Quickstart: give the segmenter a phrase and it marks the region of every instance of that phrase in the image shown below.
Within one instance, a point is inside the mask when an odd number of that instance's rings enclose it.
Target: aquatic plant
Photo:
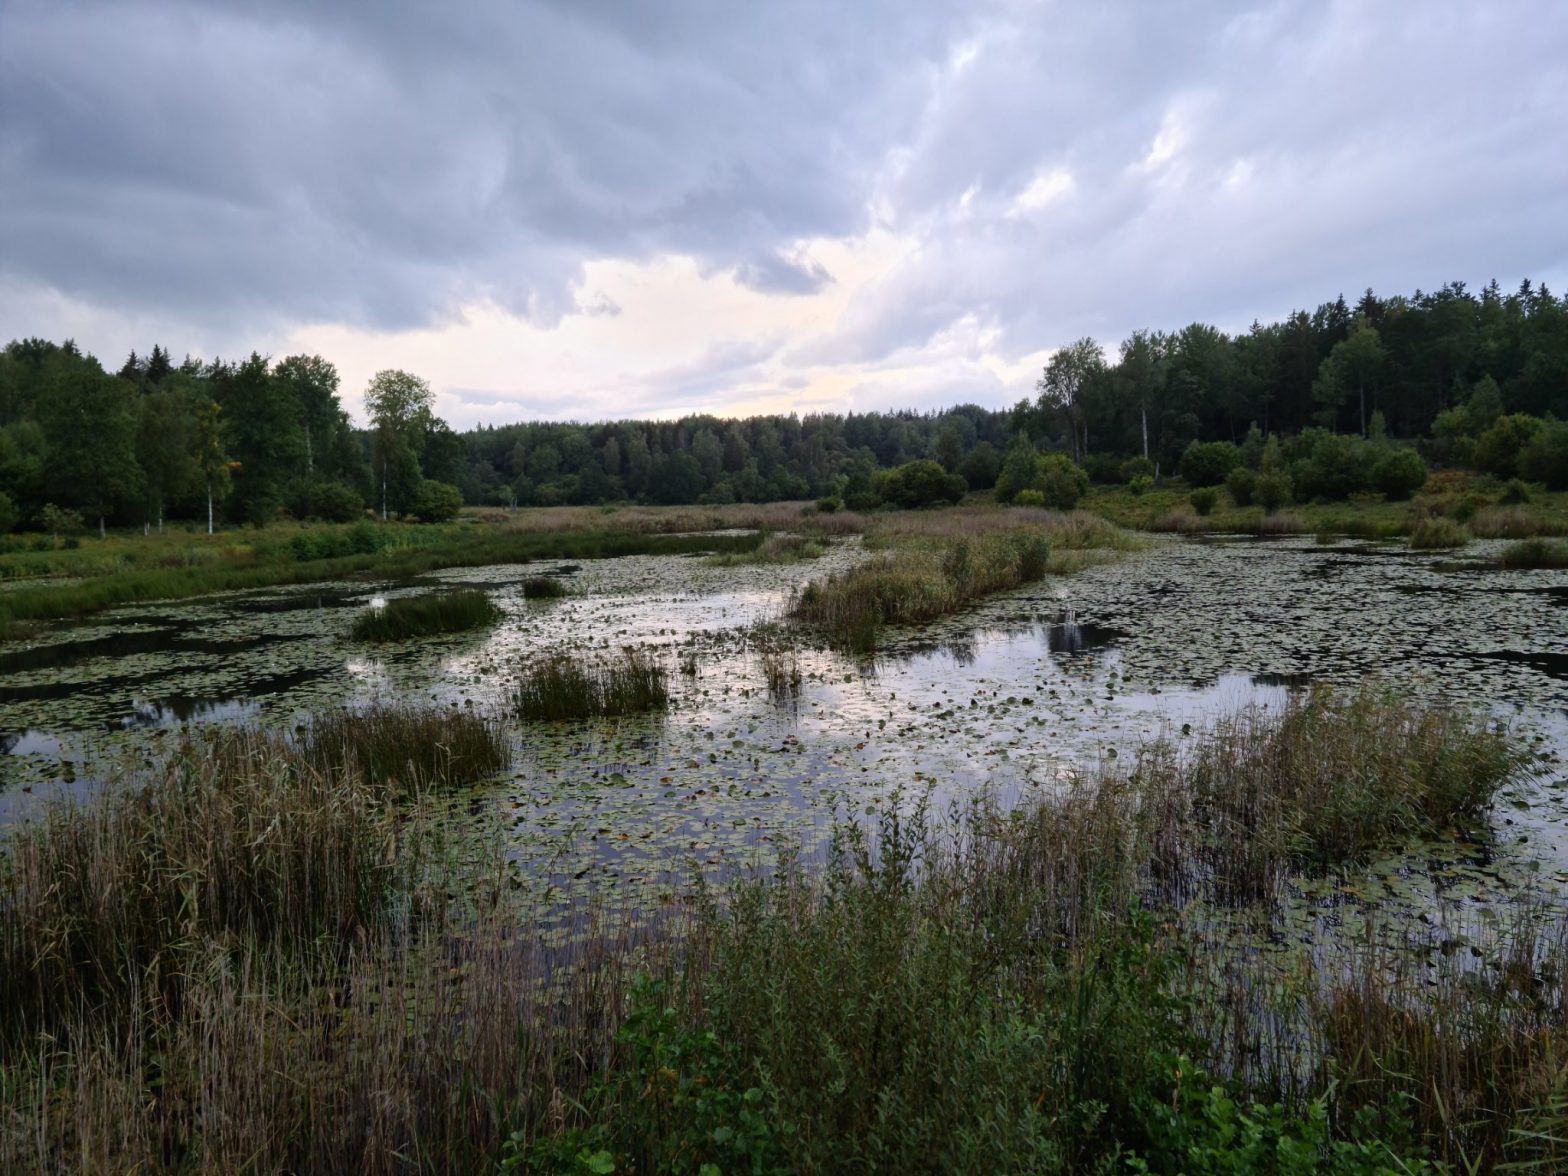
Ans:
[[[797,697],[802,684],[803,677],[799,662],[797,649],[793,643],[779,637],[763,636],[756,645],[757,656],[769,694],[776,700],[788,700]]]
[[[1470,531],[1478,538],[1524,539],[1568,534],[1568,523],[1539,509],[1529,509],[1516,503],[1508,506],[1486,507],[1478,511],[1469,523]]]
[[[1502,551],[1498,558],[1499,565],[1506,569],[1555,569],[1568,568],[1568,542],[1532,538],[1511,544]]]
[[[564,654],[546,656],[524,666],[513,698],[518,714],[525,719],[548,721],[583,719],[598,716],[614,716],[666,709],[669,702],[665,669],[647,650],[625,646],[618,657],[602,661],[591,661]]]
[[[562,598],[570,594],[566,584],[558,577],[540,575],[527,577],[522,583],[522,593],[525,599],[541,600]]]
[[[1460,524],[1444,516],[1433,516],[1419,520],[1411,530],[1409,541],[1411,548],[1421,550],[1448,549],[1462,547],[1470,541],[1470,533]]]
[[[500,614],[483,590],[460,590],[427,595],[394,599],[382,607],[364,611],[356,620],[350,633],[354,640],[373,642],[388,642],[446,633],[466,631],[493,623]]]
[[[723,554],[712,557],[709,562],[715,566],[735,566],[788,564],[820,558],[826,550],[822,543],[804,535],[789,533],[768,533],[754,550],[747,552]]]
[[[468,709],[391,704],[355,710],[342,709],[314,715],[299,742],[300,754],[314,770],[330,777],[354,776],[381,793],[415,794],[432,787],[454,787],[492,777],[509,766],[510,744],[499,724]]]

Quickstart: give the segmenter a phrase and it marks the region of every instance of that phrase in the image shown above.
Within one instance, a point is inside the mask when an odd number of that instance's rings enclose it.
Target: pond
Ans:
[[[1366,866],[1360,882],[1303,883],[1276,939],[1355,933],[1362,919],[1462,906],[1467,919],[1528,894],[1556,899],[1568,874],[1568,651],[1564,572],[1500,572],[1486,563],[1489,545],[1473,544],[1463,559],[1412,552],[1400,545],[1216,539],[1160,539],[1121,560],[1005,595],[919,631],[895,632],[873,660],[802,646],[803,686],[793,698],[777,699],[766,690],[753,627],[778,619],[801,584],[864,558],[857,541],[841,542],[814,564],[717,567],[695,556],[640,556],[586,563],[462,569],[405,582],[308,586],[117,610],[0,650],[0,823],[21,820],[49,794],[87,792],[104,773],[146,765],[179,724],[247,721],[289,730],[320,708],[387,698],[502,709],[520,663],[541,651],[608,651],[626,643],[656,648],[671,671],[669,715],[562,725],[511,725],[517,751],[509,774],[452,802],[450,818],[501,838],[518,878],[563,910],[587,896],[632,912],[681,890],[693,873],[772,865],[780,853],[821,855],[835,823],[925,798],[938,813],[983,791],[1007,805],[1105,757],[1130,757],[1154,738],[1187,739],[1217,717],[1251,705],[1279,708],[1296,686],[1377,678],[1415,696],[1485,708],[1538,748],[1542,773],[1500,798],[1492,844],[1432,843]],[[368,602],[459,585],[484,587],[503,613],[493,630],[399,647],[358,646],[346,634]],[[523,600],[521,580],[542,573],[560,575],[573,595],[553,602]]]

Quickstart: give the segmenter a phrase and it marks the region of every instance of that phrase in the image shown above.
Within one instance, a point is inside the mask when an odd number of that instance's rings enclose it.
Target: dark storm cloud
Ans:
[[[0,285],[42,289],[241,337],[292,323],[340,322],[382,330],[438,322],[468,301],[487,297],[547,324],[566,312],[614,314],[614,303],[573,289],[586,261],[680,253],[769,295],[807,297],[840,281],[801,242],[882,231],[909,245],[907,256],[854,295],[833,328],[783,351],[786,365],[918,363],[918,351],[962,323],[978,324],[996,355],[1019,358],[1090,332],[1111,343],[1129,329],[1207,319],[1232,328],[1370,285],[1388,294],[1456,279],[1567,277],[1568,14],[1555,2],[1055,4],[882,0],[853,4],[552,0],[354,5],[8,0],[0,6]],[[762,358],[727,361],[720,343],[693,373],[639,372],[642,386],[708,398],[759,385]],[[975,368],[965,393],[1011,397]],[[863,395],[898,395],[868,373]]]
[[[901,3],[804,7],[505,3],[364,5],[67,4],[19,1],[0,10],[0,267],[100,303],[154,301],[205,315],[227,310],[389,327],[424,322],[457,299],[482,295],[546,317],[570,306],[566,287],[585,259],[690,251],[711,266],[742,266],[744,280],[767,290],[811,291],[828,275],[779,251],[800,236],[853,233],[866,222],[866,191],[887,143],[908,132],[926,84],[921,63],[939,57],[956,26],[939,12],[910,14]]]

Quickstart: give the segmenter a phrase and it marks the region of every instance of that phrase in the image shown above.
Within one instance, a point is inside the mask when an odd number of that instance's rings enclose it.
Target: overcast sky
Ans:
[[[1009,404],[1028,393],[1050,349],[1089,333],[1111,348],[1132,329],[1209,321],[1231,331],[1370,286],[1385,294],[1527,276],[1568,287],[1568,7],[1559,0],[1281,3],[694,0],[379,0],[375,3],[0,0],[0,337],[72,337],[110,366],[158,341],[179,355],[317,352],[337,364],[351,411],[374,370],[400,366],[430,379],[443,415],[457,427],[514,420]]]

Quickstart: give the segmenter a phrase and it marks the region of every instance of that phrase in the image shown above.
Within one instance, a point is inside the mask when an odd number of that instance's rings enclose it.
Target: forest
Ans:
[[[1062,454],[1081,472],[1055,480],[1130,481],[1179,474],[1195,484],[1219,483],[1235,465],[1260,470],[1267,441],[1277,437],[1281,480],[1298,499],[1333,498],[1408,482],[1414,462],[1406,456],[1403,479],[1387,459],[1390,449],[1412,452],[1424,465],[1461,466],[1561,487],[1568,476],[1568,300],[1528,280],[1508,294],[1494,280],[1477,294],[1460,281],[1408,296],[1339,298],[1233,336],[1199,322],[1174,331],[1136,331],[1112,353],[1090,338],[1054,351],[1032,397],[1005,411],[966,404],[932,413],[906,411],[585,423],[510,423],[458,433],[436,415],[429,383],[410,373],[383,370],[362,393],[370,427],[354,427],[335,366],[320,356],[176,362],[160,343],[111,372],[71,341],[13,340],[0,355],[0,530],[66,531],[84,527],[160,528],[167,519],[258,525],[286,515],[347,522],[366,513],[439,521],[464,505],[710,504],[827,498],[865,507],[887,500],[917,506],[927,492],[886,473],[917,461],[941,466],[929,497],[997,487],[1002,499],[1032,488],[1051,501],[1074,496],[1040,475],[1039,455]]]

